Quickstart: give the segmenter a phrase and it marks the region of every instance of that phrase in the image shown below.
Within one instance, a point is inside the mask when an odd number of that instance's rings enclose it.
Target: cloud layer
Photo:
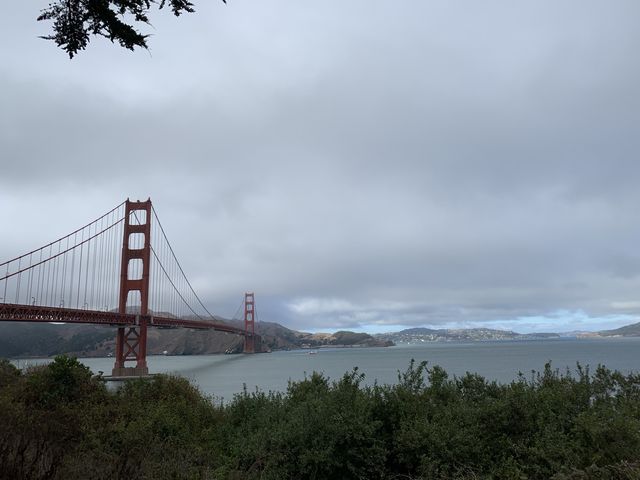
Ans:
[[[441,3],[411,1],[401,5],[361,0],[347,3],[331,1],[311,6],[282,1],[197,5],[198,13],[177,20],[165,14],[155,16],[151,52],[129,53],[100,40],[71,62],[51,44],[35,37],[46,33],[47,25],[35,22],[37,2],[13,2],[0,25],[0,161],[0,216],[7,227],[0,238],[0,260],[59,237],[126,198],[151,198],[193,284],[216,313],[231,315],[245,290],[256,290],[260,318],[306,329],[393,328],[402,325],[499,325],[530,330],[548,321],[566,330],[584,317],[623,322],[636,315],[640,288],[640,192],[640,72],[638,2],[532,2],[516,6],[506,1]]]

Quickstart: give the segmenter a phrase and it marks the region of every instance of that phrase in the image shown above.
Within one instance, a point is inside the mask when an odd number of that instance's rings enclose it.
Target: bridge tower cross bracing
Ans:
[[[112,373],[113,376],[139,376],[148,374],[148,370],[146,358],[148,318],[150,265],[151,255],[151,225],[152,203],[149,199],[143,202],[139,201],[135,202],[127,200],[125,206],[125,220],[122,250],[119,301],[118,313],[126,314],[130,292],[139,292],[140,301],[137,325],[117,328],[115,363]],[[142,264],[142,278],[130,278],[129,274],[134,271],[130,266],[131,260],[140,260]],[[132,234],[142,234],[144,239],[142,248],[131,248],[131,238]],[[136,367],[126,367],[126,361],[136,361]]]
[[[256,343],[255,326],[255,301],[253,292],[245,292],[244,311],[244,327],[245,331],[243,353],[255,353],[259,351],[259,347]]]

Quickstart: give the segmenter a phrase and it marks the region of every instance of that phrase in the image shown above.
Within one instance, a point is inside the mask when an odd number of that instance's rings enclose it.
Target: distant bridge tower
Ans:
[[[244,353],[252,353],[261,352],[261,344],[260,337],[255,334],[255,306],[254,293],[252,292],[245,293],[244,310],[244,324],[245,330],[244,343],[244,347],[243,349]]]
[[[119,305],[118,313],[126,314],[130,292],[139,292],[140,301],[137,326],[119,327],[117,332],[116,343],[115,364],[112,372],[112,376],[133,376],[148,375],[148,369],[146,359],[149,293],[150,254],[152,204],[150,199],[144,202],[132,202],[127,199],[125,210],[123,243],[122,248]],[[140,260],[142,264],[142,278],[131,278],[130,274],[139,269],[131,268],[130,264],[132,260]],[[142,248],[130,248],[132,241],[131,236],[135,234],[142,234],[144,239]],[[136,361],[136,367],[128,367],[124,364],[128,361]],[[132,224],[132,216],[135,220]]]

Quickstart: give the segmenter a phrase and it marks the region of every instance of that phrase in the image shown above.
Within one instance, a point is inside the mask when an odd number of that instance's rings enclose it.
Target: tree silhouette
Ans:
[[[176,17],[184,13],[191,13],[195,11],[192,3],[188,0],[55,0],[37,16],[38,21],[49,20],[53,21],[52,34],[40,37],[48,40],[52,40],[72,58],[81,50],[86,48],[92,35],[108,38],[112,43],[119,43],[122,47],[133,50],[137,47],[148,48],[147,42],[148,36],[139,32],[134,26],[141,23],[150,24],[148,13],[153,8],[163,9],[166,5]]]

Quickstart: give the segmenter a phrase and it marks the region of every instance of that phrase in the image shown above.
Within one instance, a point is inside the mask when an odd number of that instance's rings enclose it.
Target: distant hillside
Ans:
[[[47,357],[65,353],[81,357],[100,357],[114,355],[116,327],[70,324],[56,325],[45,323],[0,322],[0,358],[31,357]],[[147,350],[149,354],[189,355],[222,353],[229,352],[236,353],[241,352],[243,340],[241,336],[210,330],[169,329],[149,328],[148,333],[148,343]],[[304,348],[315,348],[325,346],[388,346],[389,342],[378,340],[366,334],[347,332],[337,332],[333,334],[313,334],[291,330],[276,323],[266,322],[258,322],[256,326],[257,333],[262,336],[262,345],[265,350],[286,350]],[[227,323],[241,327],[243,322],[229,321]]]
[[[0,357],[45,357],[65,353],[82,357],[110,356],[115,352],[115,342],[116,328],[107,326],[70,324],[56,325],[45,323],[34,324],[15,322],[0,322]],[[161,354],[165,352],[176,355],[191,354],[218,353],[239,348],[242,341],[240,337],[222,332],[179,329],[165,329],[149,328],[148,333],[148,346],[147,350],[149,354]]]
[[[483,328],[461,329],[440,329],[418,328],[411,328],[400,331],[375,335],[375,337],[382,340],[392,341],[395,343],[416,343],[440,341],[472,341],[495,340],[519,340],[549,338],[558,338],[561,336],[556,333],[543,333],[521,334],[511,331]]]
[[[381,339],[377,339],[366,333],[356,333],[348,331],[339,331],[332,334],[321,333],[311,334],[298,332],[302,347],[312,348],[332,346],[339,347],[384,347],[393,345],[392,341]]]
[[[391,342],[375,338],[369,334],[346,331],[339,331],[332,334],[326,333],[310,333],[297,331],[286,328],[279,324],[270,322],[260,322],[255,324],[257,331],[262,337],[263,346],[267,347],[272,350],[281,350],[305,348],[314,348],[330,346],[343,347],[384,347],[394,345]],[[242,321],[230,321],[229,323],[236,326],[241,327]]]
[[[613,336],[630,336],[634,337],[636,336],[640,336],[640,322],[639,322],[611,330],[605,330],[597,332],[598,335],[606,337]]]
[[[28,323],[0,322],[0,357],[8,357],[51,356],[68,352],[76,354],[92,351],[101,351],[105,352],[109,350],[104,344],[110,342],[114,344],[115,329],[107,327],[88,325],[56,325],[45,323]]]

